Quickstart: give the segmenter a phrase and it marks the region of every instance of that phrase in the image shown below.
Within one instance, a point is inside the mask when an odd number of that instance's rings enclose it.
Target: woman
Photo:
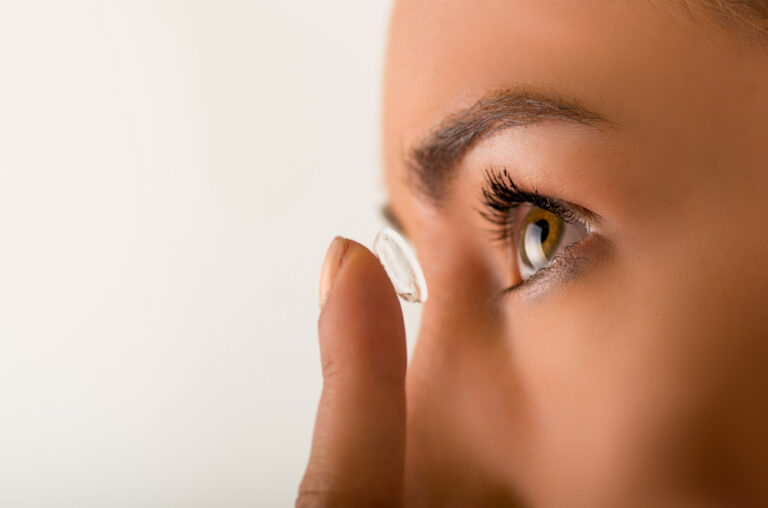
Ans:
[[[384,155],[390,217],[415,245],[429,286],[418,342],[407,372],[403,325],[397,298],[377,259],[361,245],[338,237],[331,245],[323,268],[319,330],[324,382],[309,465],[299,491],[298,506],[534,506],[551,507],[710,506],[768,506],[768,324],[768,36],[765,1],[707,1],[409,0],[396,3],[391,25],[384,103]]]

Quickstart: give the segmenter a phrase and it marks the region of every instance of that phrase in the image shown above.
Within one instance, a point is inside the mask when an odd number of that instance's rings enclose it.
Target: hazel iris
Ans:
[[[564,230],[564,221],[550,211],[534,206],[530,210],[523,219],[520,229],[520,246],[519,250],[521,261],[521,274],[524,278],[529,276],[549,264],[553,258],[562,239]]]

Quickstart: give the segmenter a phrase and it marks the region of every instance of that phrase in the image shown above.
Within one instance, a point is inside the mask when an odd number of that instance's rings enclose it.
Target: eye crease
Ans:
[[[506,293],[544,278],[555,266],[558,260],[562,261],[573,254],[574,249],[592,234],[590,225],[598,217],[582,207],[520,188],[512,179],[506,169],[490,169],[485,172],[485,185],[483,189],[483,207],[479,213],[493,225],[492,232],[495,240],[504,242],[513,248],[514,253],[511,257],[515,265],[515,270],[520,280],[505,290]],[[568,270],[574,263],[561,263],[560,270]]]

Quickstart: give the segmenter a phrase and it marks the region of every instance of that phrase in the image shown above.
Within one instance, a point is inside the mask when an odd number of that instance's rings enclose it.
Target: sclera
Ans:
[[[374,239],[373,251],[382,264],[399,296],[409,302],[425,302],[428,296],[428,292],[425,278],[419,263],[413,250],[406,240],[396,231],[389,227],[383,227]]]

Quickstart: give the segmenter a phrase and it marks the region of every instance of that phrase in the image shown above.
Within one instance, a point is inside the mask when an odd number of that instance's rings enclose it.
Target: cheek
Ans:
[[[722,239],[723,226],[713,219],[705,227],[689,228],[646,250],[619,247],[607,267],[558,291],[557,295],[534,304],[519,304],[509,308],[508,338],[520,389],[529,402],[530,438],[536,448],[537,468],[542,478],[557,474],[584,487],[608,483],[627,486],[629,482],[657,482],[662,475],[671,478],[703,454],[722,459],[714,449],[737,434],[754,436],[758,426],[766,426],[765,391],[766,328],[761,315],[765,308],[765,275],[747,265],[736,266]],[[745,415],[735,422],[732,414]],[[693,469],[711,466],[698,464]]]
[[[612,258],[608,265],[557,290],[556,294],[533,303],[516,303],[509,311],[509,340],[521,389],[530,401],[531,439],[536,444],[541,476],[556,474],[585,488],[592,483],[620,483],[618,476],[630,476],[629,472],[641,460],[638,442],[645,439],[639,432],[648,428],[649,419],[666,418],[667,372],[659,372],[652,359],[657,353],[652,351],[659,338],[659,316],[642,315],[636,310],[647,306],[647,302],[632,293],[632,280],[622,280],[624,273],[618,259]]]
[[[521,304],[510,311],[508,339],[519,383],[527,401],[528,418],[531,422],[528,439],[533,443],[537,474],[544,485],[545,479],[585,490],[618,483],[618,477],[638,459],[632,445],[638,438],[629,436],[638,421],[633,413],[641,392],[649,388],[642,383],[635,383],[634,371],[642,371],[642,354],[635,343],[650,332],[641,325],[633,323],[625,308],[626,300],[611,298],[605,284],[611,277],[578,281],[578,287],[563,288],[557,297],[531,305]]]

